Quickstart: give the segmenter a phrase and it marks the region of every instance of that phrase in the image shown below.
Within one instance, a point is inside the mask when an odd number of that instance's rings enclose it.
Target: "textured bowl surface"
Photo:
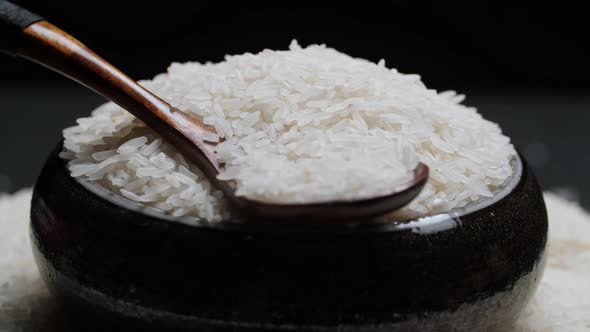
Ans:
[[[203,331],[464,331],[501,330],[513,322],[532,294],[542,273],[547,235],[547,216],[541,192],[527,163],[515,158],[515,176],[493,199],[450,213],[402,223],[331,225],[239,224],[230,222],[189,226],[111,194],[94,185],[73,179],[57,154],[62,148],[61,143],[50,156],[35,186],[31,210],[31,236],[38,266],[44,279],[54,293],[75,308],[118,324],[130,324],[136,327],[185,328]]]

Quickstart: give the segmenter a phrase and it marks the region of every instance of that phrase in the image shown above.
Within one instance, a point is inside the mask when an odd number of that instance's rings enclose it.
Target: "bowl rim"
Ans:
[[[183,226],[198,229],[222,230],[273,231],[282,230],[289,232],[300,230],[311,231],[327,230],[332,231],[357,231],[362,230],[387,232],[409,230],[415,233],[426,234],[452,229],[462,225],[461,218],[476,211],[484,209],[500,201],[510,194],[521,182],[524,169],[522,157],[517,151],[510,162],[514,173],[498,188],[493,192],[493,196],[468,204],[462,207],[453,209],[447,212],[404,220],[379,221],[374,223],[360,222],[338,223],[340,224],[328,223],[324,224],[318,223],[305,223],[291,224],[267,222],[254,223],[225,221],[211,222],[188,216],[176,217],[166,213],[156,208],[146,206],[119,195],[83,177],[72,177],[67,165],[68,161],[58,156],[68,176],[83,188],[92,194],[120,208],[164,222],[168,227]],[[63,145],[57,150],[63,152]]]

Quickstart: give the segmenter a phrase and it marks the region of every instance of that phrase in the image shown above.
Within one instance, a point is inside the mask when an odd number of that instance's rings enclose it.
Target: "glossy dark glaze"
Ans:
[[[116,205],[90,192],[69,176],[64,162],[57,157],[60,145],[48,160],[35,187],[31,211],[31,237],[39,268],[48,285],[59,295],[114,319],[128,316],[128,325],[148,321],[152,324],[215,331],[293,329],[307,331],[474,330],[501,328],[513,320],[531,295],[543,270],[544,252],[547,236],[547,216],[541,192],[530,169],[524,164],[521,181],[510,194],[492,205],[462,216],[453,227],[436,232],[417,232],[414,228],[388,225],[305,225],[290,226],[271,224],[230,224],[189,226],[149,216]]]

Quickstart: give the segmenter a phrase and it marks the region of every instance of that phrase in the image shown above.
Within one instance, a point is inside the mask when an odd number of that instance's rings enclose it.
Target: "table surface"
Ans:
[[[476,107],[484,117],[498,123],[532,164],[543,188],[559,192],[581,202],[586,208],[590,208],[590,179],[587,174],[590,157],[586,144],[590,139],[590,130],[586,128],[590,118],[590,91],[549,91],[471,91],[464,104]],[[62,128],[73,125],[76,118],[87,115],[93,108],[104,102],[101,97],[71,82],[37,82],[18,81],[0,83],[0,97],[3,117],[0,121],[0,149],[4,156],[0,160],[0,191],[12,192],[20,188],[32,185],[47,155],[60,138]]]

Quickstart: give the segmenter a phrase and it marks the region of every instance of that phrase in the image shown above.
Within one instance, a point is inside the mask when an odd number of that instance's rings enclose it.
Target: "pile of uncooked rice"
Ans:
[[[405,75],[386,67],[383,60],[376,64],[366,60],[354,58],[322,45],[312,45],[302,49],[294,40],[287,51],[264,50],[260,53],[228,56],[220,63],[172,63],[167,72],[141,84],[165,99],[178,109],[197,117],[216,129],[221,143],[216,147],[217,157],[225,166],[221,179],[234,179],[238,185],[237,194],[268,202],[299,203],[362,198],[389,193],[399,184],[409,180],[419,160],[430,166],[430,179],[420,196],[403,210],[408,217],[444,212],[489,196],[510,177],[513,171],[510,162],[516,151],[496,124],[483,119],[476,110],[460,104],[464,97],[452,91],[438,93],[425,87],[418,75]],[[210,186],[199,170],[131,115],[111,102],[93,110],[91,117],[78,119],[78,125],[64,130],[65,150],[60,156],[70,160],[69,168],[73,177],[85,177],[124,197],[178,216],[188,215],[211,221],[224,219],[222,195]]]

